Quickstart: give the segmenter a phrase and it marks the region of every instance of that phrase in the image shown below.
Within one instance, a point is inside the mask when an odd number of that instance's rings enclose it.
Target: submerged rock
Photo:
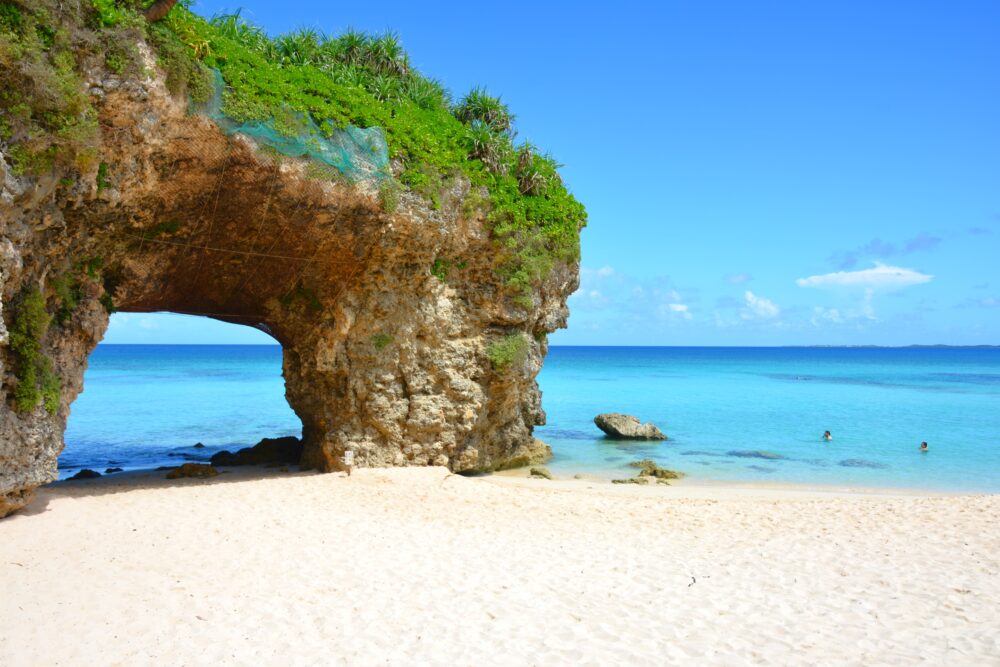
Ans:
[[[839,465],[843,467],[865,468],[878,469],[885,469],[889,467],[883,463],[861,459],[846,459],[839,462]]]
[[[728,456],[743,458],[756,458],[770,460],[780,460],[785,458],[783,455],[767,451],[759,450],[735,450],[727,452]]]
[[[614,438],[644,440],[666,440],[667,436],[657,427],[651,423],[643,423],[635,416],[618,413],[605,413],[595,416],[594,423],[606,434]]]
[[[186,463],[166,474],[166,479],[193,478],[207,478],[216,476],[220,473],[212,466],[207,464],[193,463]]]
[[[530,471],[529,476],[533,478],[541,478],[549,480],[552,480],[553,478],[551,474],[547,468],[543,467],[533,467]]]
[[[302,442],[297,438],[289,436],[280,438],[265,438],[252,447],[244,448],[235,453],[225,450],[218,452],[211,457],[210,463],[215,466],[270,465],[298,464],[302,456],[303,448]]]
[[[83,469],[68,479],[70,480],[91,479],[102,477],[100,473],[94,470],[90,469]]]

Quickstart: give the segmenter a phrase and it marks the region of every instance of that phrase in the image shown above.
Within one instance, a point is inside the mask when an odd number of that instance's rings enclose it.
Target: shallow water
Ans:
[[[552,445],[555,456],[549,467],[557,474],[592,473],[613,477],[631,474],[626,464],[637,457],[654,458],[664,465],[702,479],[919,488],[1000,492],[1000,350],[960,348],[611,348],[553,347],[539,378],[549,425],[537,429],[537,435]],[[91,357],[83,393],[72,408],[61,465],[69,475],[81,467],[146,467],[170,464],[186,457],[206,458],[216,450],[251,445],[264,436],[300,435],[301,424],[282,397],[281,350],[276,346],[100,346]],[[591,421],[597,413],[612,411],[628,412],[659,425],[671,439],[660,443],[615,442],[604,438]],[[930,443],[929,453],[916,449],[923,439]],[[834,441],[822,442],[821,434],[829,428]]]

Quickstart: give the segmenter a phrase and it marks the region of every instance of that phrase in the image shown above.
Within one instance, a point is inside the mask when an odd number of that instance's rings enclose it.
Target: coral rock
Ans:
[[[621,439],[654,440],[666,440],[667,436],[662,433],[659,428],[651,423],[642,423],[637,417],[619,413],[604,413],[597,415],[594,419],[595,424],[605,433],[612,438]]]

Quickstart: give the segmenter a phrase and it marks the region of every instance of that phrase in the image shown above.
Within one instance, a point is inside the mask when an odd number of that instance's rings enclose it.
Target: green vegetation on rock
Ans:
[[[388,346],[394,342],[393,336],[383,333],[379,333],[372,336],[370,340],[372,344],[377,350],[381,350]]]
[[[71,168],[81,172],[91,169],[96,159],[98,139],[96,115],[85,92],[79,72],[83,56],[75,39],[74,27],[61,23],[56,0],[39,0],[35,2],[0,0],[0,143],[15,175],[34,175],[51,172],[55,168]]]
[[[488,358],[493,368],[498,372],[502,372],[524,360],[528,347],[528,341],[523,333],[514,333],[505,336],[489,345],[486,352]]]
[[[362,128],[379,127],[384,131],[390,157],[403,165],[400,181],[439,207],[441,190],[458,174],[470,179],[479,200],[469,212],[484,212],[503,257],[502,270],[512,294],[526,307],[538,281],[546,276],[555,261],[572,261],[579,257],[579,230],[585,225],[586,212],[561,183],[554,160],[540,155],[529,145],[514,147],[513,116],[500,100],[477,87],[452,108],[449,93],[440,83],[413,70],[396,34],[371,35],[351,30],[331,39],[309,28],[273,38],[235,14],[204,19],[181,7],[175,7],[167,19],[149,29],[154,34],[166,28],[187,48],[188,64],[172,66],[181,71],[194,72],[195,64],[220,71],[226,85],[221,111],[237,122],[267,121],[277,130],[293,135],[302,129],[292,118],[301,113],[327,134],[350,125]],[[394,197],[382,195],[383,208],[393,210]]]
[[[41,401],[49,413],[54,413],[58,409],[61,386],[59,379],[53,371],[52,362],[42,351],[42,340],[49,328],[52,318],[46,308],[45,298],[37,287],[24,292],[16,308],[9,336],[10,347],[18,359],[15,374],[17,382],[14,394],[16,408],[20,411],[28,412],[34,409]]]
[[[466,178],[473,186],[460,208],[465,216],[484,216],[500,255],[496,263],[514,303],[525,308],[533,307],[536,288],[557,262],[579,259],[579,232],[586,223],[586,211],[561,182],[555,162],[528,144],[515,144],[514,116],[499,98],[478,87],[455,103],[441,83],[414,70],[395,33],[375,35],[350,30],[335,38],[305,28],[273,39],[235,13],[204,20],[179,2],[163,21],[147,24],[137,10],[149,3],[138,0],[85,0],[79,4],[50,0],[0,0],[0,145],[15,175],[93,176],[96,168],[98,189],[109,188],[108,167],[99,162],[100,139],[96,111],[81,74],[98,66],[125,79],[143,73],[137,42],[145,38],[153,48],[173,94],[186,94],[196,103],[212,98],[214,69],[225,83],[221,112],[238,123],[260,122],[291,136],[302,132],[303,122],[328,138],[342,128],[381,128],[400,183],[440,208],[457,178]],[[395,184],[379,191],[383,209],[393,212],[400,201]]]

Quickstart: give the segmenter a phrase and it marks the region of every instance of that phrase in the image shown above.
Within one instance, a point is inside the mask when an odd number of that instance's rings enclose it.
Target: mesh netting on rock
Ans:
[[[193,106],[193,112],[210,117],[227,135],[242,134],[252,138],[259,144],[291,157],[308,157],[335,168],[350,181],[381,180],[390,176],[388,149],[384,135],[380,127],[360,128],[350,125],[342,129],[334,127],[333,131],[325,131],[304,113],[288,109],[284,117],[272,120],[239,122],[225,115],[222,110],[225,83],[221,74],[216,70],[214,74],[214,90],[211,99],[206,103]]]

